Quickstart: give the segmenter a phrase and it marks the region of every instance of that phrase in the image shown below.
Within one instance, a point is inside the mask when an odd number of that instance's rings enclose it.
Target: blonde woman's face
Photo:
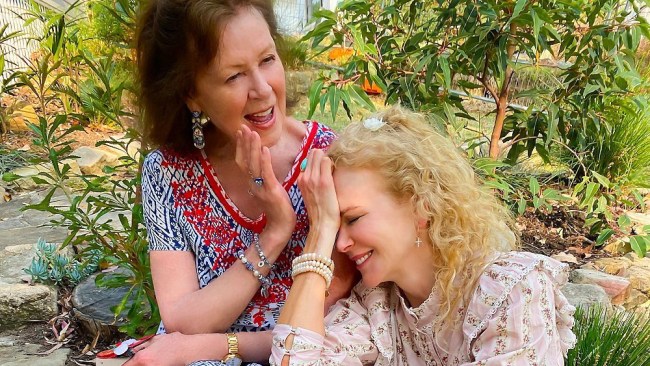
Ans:
[[[417,259],[418,254],[415,248],[417,221],[410,203],[400,201],[389,192],[382,177],[374,171],[363,169],[337,168],[334,173],[334,181],[341,214],[341,225],[336,245],[338,250],[348,255],[362,275],[365,286],[373,287],[388,281],[399,283],[408,275],[409,263]]]

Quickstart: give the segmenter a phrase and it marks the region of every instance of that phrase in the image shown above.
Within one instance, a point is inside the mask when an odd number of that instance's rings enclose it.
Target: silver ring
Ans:
[[[253,179],[253,181],[257,186],[261,187],[263,185],[264,181],[265,180],[261,177],[257,177]]]

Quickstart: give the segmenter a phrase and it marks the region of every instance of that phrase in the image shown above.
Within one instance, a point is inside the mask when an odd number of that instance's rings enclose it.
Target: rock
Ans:
[[[650,300],[645,294],[635,289],[630,290],[630,295],[624,304],[625,308],[629,310],[633,309],[646,302]]]
[[[13,114],[13,118],[9,119],[9,130],[15,132],[21,132],[32,131],[27,125],[27,123],[31,123],[38,124],[38,117],[32,105],[26,103],[21,109],[17,111]]]
[[[5,284],[0,286],[0,329],[8,329],[13,328],[27,321],[40,320],[46,321],[57,315],[57,292],[55,288],[43,285],[36,285],[32,286],[25,284]]]
[[[630,281],[631,287],[640,291],[647,294],[650,293],[650,269],[642,267],[632,266],[628,271],[628,277]]]
[[[113,162],[117,159],[113,157],[108,157],[108,153],[98,148],[83,146],[73,151],[72,155],[77,156],[77,163],[82,173],[92,175],[99,175],[103,174],[102,170],[111,158]]]
[[[48,355],[37,355],[37,353],[47,351],[40,345],[20,342],[8,347],[0,347],[0,365],[7,366],[65,366],[70,350],[66,348],[61,348],[54,351]]]
[[[111,135],[107,141],[113,140],[117,142],[116,144],[108,144],[102,145],[98,148],[108,153],[113,158],[117,161],[120,157],[124,156],[128,156],[138,161],[141,147],[141,143],[135,140],[131,141],[123,134]]]
[[[570,273],[570,281],[576,284],[592,284],[597,285],[603,288],[610,298],[613,305],[619,305],[623,304],[629,295],[630,291],[630,281],[624,278],[588,269],[577,269]]]
[[[632,265],[632,261],[625,257],[617,257],[613,258],[602,258],[595,261],[590,264],[596,269],[612,275],[625,276],[628,268]]]
[[[634,265],[636,266],[645,268],[650,269],[650,257],[644,257],[646,258],[642,258],[636,261]]]
[[[631,261],[631,262],[635,262],[640,259],[638,255],[634,252],[629,252],[622,257],[625,258]]]
[[[73,291],[72,298],[72,302],[76,316],[80,323],[87,333],[89,338],[94,339],[94,337],[99,336],[99,340],[108,343],[118,334],[118,326],[123,324],[123,319],[116,319],[111,308],[119,304],[128,291],[128,287],[116,288],[98,288],[95,283],[98,273],[87,278],[77,285]]]
[[[597,285],[589,284],[581,284],[567,283],[561,290],[568,300],[573,306],[588,307],[599,304],[607,308],[611,308],[611,301],[604,289]]]
[[[11,183],[23,190],[32,190],[36,189],[40,186],[33,181],[32,177],[37,176],[47,182],[52,183],[52,180],[38,173],[44,173],[53,174],[53,168],[51,163],[43,163],[40,164],[22,167],[13,170],[11,173],[18,175],[20,178]],[[79,166],[75,160],[69,159],[62,160],[60,165],[67,164],[70,166],[70,170],[68,174],[73,176],[82,174],[81,173]]]

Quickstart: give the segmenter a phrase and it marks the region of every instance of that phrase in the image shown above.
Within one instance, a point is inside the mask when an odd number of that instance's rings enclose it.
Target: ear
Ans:
[[[202,109],[194,96],[188,96],[185,100],[186,105],[190,111],[202,111]]]
[[[428,222],[429,220],[425,218],[418,217],[417,222],[417,228],[420,230],[426,229],[428,225]]]

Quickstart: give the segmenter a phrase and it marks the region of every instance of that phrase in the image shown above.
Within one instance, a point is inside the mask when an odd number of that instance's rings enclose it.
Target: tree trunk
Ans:
[[[505,77],[498,96],[495,122],[491,136],[489,154],[490,158],[496,160],[500,153],[500,149],[499,145],[509,99],[510,85],[514,70],[509,63],[506,67]],[[516,26],[511,24],[509,32],[509,40],[507,48],[507,54],[508,60],[512,60],[515,51],[516,45],[513,40],[516,32]]]

